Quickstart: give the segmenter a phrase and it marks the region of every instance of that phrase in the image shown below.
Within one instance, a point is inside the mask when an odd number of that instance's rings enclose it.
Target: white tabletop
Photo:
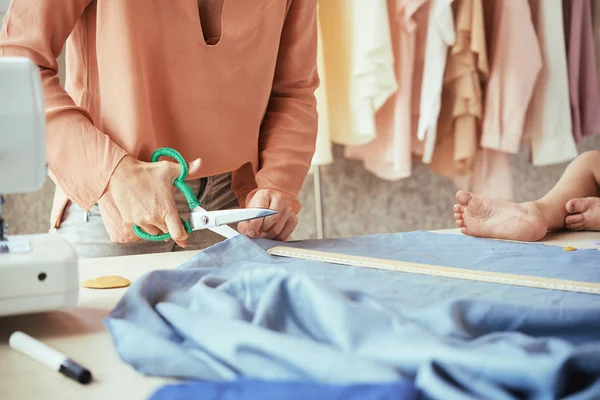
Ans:
[[[0,396],[3,400],[44,398],[61,400],[72,399],[144,399],[155,389],[165,384],[167,380],[142,376],[120,360],[114,349],[111,338],[102,322],[127,289],[99,290],[81,288],[79,303],[76,309],[21,316],[0,318]],[[176,252],[161,254],[86,260],[81,260],[79,268],[81,281],[104,275],[120,275],[133,281],[144,273],[156,269],[174,268],[191,257],[196,252]],[[50,345],[91,370],[95,379],[90,385],[82,385],[42,366],[8,347],[8,337],[14,330],[21,330]],[[600,240],[600,233],[566,233],[550,235],[544,240],[544,244],[582,248],[600,248],[592,244],[591,240]],[[439,233],[458,233],[455,229]]]

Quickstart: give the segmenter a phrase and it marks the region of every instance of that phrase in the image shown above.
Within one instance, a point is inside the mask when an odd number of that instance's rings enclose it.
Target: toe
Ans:
[[[463,214],[461,213],[454,213],[454,219],[457,221],[463,219]]]
[[[466,234],[464,235],[469,235],[470,237],[470,235],[466,227],[462,227],[461,229],[461,233]]]
[[[582,213],[588,210],[590,206],[590,202],[589,199],[585,198],[576,198],[568,201],[565,206],[566,211],[571,214],[578,213]]]
[[[456,219],[456,226],[459,228],[463,228],[465,227],[464,220],[462,219]]]
[[[455,197],[457,202],[461,205],[466,207],[473,196],[473,194],[469,192],[461,190],[457,192]]]
[[[566,224],[565,225],[568,230],[575,231],[579,231],[584,230],[585,226],[583,222],[576,222],[578,223]]]
[[[583,223],[585,218],[584,219],[584,215],[582,214],[577,213],[577,214],[568,215],[565,219],[565,225],[567,225],[567,226],[576,224]]]
[[[570,230],[574,231],[578,231],[586,229],[585,228],[585,218],[584,214],[580,214],[579,213],[575,214],[569,215],[565,218],[565,227]]]
[[[459,204],[455,204],[453,208],[453,211],[456,213],[463,213],[465,208],[464,206]]]

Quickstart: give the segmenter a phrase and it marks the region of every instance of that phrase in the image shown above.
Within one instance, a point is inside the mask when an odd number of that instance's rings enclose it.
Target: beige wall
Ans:
[[[0,0],[0,15],[2,15],[8,8],[10,4],[10,0]]]

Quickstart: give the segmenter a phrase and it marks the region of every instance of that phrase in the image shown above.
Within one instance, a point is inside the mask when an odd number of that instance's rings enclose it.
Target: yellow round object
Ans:
[[[128,279],[118,276],[103,276],[85,281],[82,284],[83,287],[93,289],[108,289],[128,287],[131,283]]]
[[[576,251],[577,249],[573,247],[569,246],[565,247],[564,246],[563,250],[568,251]]]

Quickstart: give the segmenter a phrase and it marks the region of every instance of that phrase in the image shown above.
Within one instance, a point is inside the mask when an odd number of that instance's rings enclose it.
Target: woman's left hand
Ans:
[[[243,234],[251,238],[264,238],[282,241],[287,241],[298,224],[298,218],[292,208],[292,199],[288,196],[280,192],[268,189],[258,190],[246,206],[249,208],[264,208],[278,211],[278,213],[261,219],[256,219],[247,221],[243,221],[238,224],[238,231]]]

